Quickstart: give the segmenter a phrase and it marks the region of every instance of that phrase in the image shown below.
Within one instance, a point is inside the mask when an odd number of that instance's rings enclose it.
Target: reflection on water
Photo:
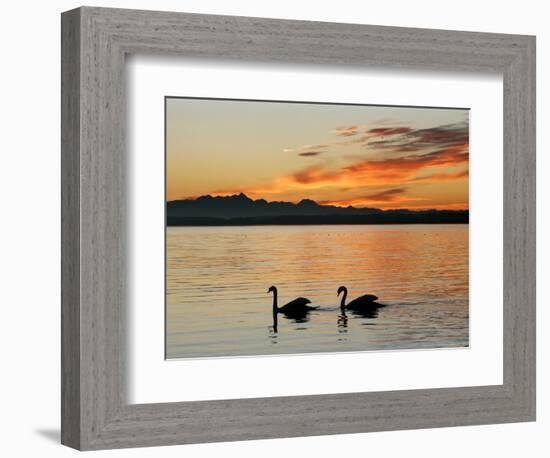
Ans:
[[[168,227],[167,232],[167,303],[166,308],[167,358],[201,357],[368,350],[455,347],[468,345],[468,225],[390,225],[384,226],[264,226],[242,227]],[[280,312],[275,321],[272,312],[272,296],[265,292],[270,285],[277,285],[280,306],[297,297],[306,297],[318,308],[300,317],[287,317]],[[342,285],[348,286],[350,300],[363,294],[375,294],[383,307],[366,312],[342,311],[335,291]]]

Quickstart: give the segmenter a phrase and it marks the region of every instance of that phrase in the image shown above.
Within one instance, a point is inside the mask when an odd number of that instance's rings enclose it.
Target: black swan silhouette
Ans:
[[[276,328],[277,314],[280,313],[284,314],[288,318],[292,318],[299,320],[303,318],[311,311],[317,309],[317,307],[307,305],[312,302],[308,299],[303,297],[299,297],[289,302],[282,307],[278,307],[277,302],[277,289],[274,285],[268,289],[267,293],[273,292],[273,319]]]
[[[343,291],[343,295],[341,301],[341,310],[344,314],[346,309],[359,312],[373,312],[384,305],[377,303],[378,297],[374,295],[368,294],[358,297],[354,299],[347,304],[345,302],[347,297],[348,291],[345,286],[338,287],[337,296],[339,296]]]

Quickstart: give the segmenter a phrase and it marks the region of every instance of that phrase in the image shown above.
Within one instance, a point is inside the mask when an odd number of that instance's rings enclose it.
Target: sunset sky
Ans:
[[[294,103],[168,98],[166,102],[167,200],[195,198],[201,195],[229,195],[243,193],[254,199],[297,202],[305,198],[325,204],[362,207],[425,209],[468,209],[469,111],[462,109],[447,109]]]

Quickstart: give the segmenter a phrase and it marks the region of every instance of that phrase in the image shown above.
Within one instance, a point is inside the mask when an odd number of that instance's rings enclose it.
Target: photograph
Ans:
[[[303,102],[169,97],[165,97],[166,247],[165,359],[469,347],[469,112],[468,108],[391,106]]]

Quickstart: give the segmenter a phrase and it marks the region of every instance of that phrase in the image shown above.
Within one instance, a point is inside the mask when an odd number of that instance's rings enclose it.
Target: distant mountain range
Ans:
[[[167,202],[167,225],[172,226],[203,226],[250,225],[337,224],[409,224],[468,223],[468,210],[428,210],[416,211],[404,209],[392,210],[384,210],[373,208],[340,207],[329,205],[322,205],[312,200],[304,199],[295,204],[290,202],[269,202],[264,199],[254,200],[242,193],[237,195],[225,196],[215,196],[206,195],[193,199],[179,200]]]

